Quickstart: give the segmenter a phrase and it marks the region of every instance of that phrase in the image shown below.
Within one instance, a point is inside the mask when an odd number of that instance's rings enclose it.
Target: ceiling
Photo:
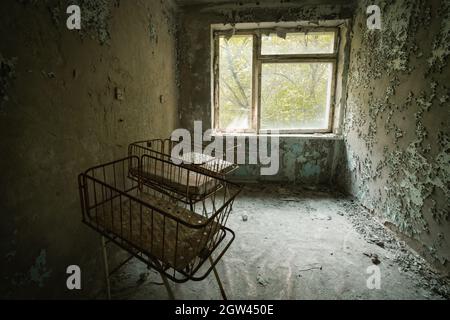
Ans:
[[[348,0],[287,0],[174,0],[177,5],[182,6],[206,5],[213,4],[223,5],[228,4],[273,4],[281,3],[285,4],[303,4],[307,5],[320,4],[345,4],[349,2]]]
[[[230,0],[175,0],[176,3],[180,6],[189,6],[193,5],[210,4],[218,4],[237,3],[239,2],[244,3],[248,3],[257,2],[257,0]]]

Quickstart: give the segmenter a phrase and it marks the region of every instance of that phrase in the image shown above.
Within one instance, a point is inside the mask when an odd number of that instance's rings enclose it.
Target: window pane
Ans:
[[[333,68],[331,63],[264,63],[262,67],[261,102],[261,129],[327,129],[330,112],[332,73]]]
[[[234,36],[227,40],[225,37],[220,37],[219,43],[220,47],[219,58],[219,128],[227,130],[246,129],[251,128],[252,83],[252,67],[253,45],[253,36],[242,36]]]
[[[311,32],[309,33],[289,33],[279,36],[275,33],[271,33],[270,35],[262,35],[262,54],[265,55],[276,54],[280,55],[285,54],[317,54],[334,53],[334,32]]]

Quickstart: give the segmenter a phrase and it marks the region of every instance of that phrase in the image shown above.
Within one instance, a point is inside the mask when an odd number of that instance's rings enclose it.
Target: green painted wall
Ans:
[[[345,190],[353,194],[388,226],[397,231],[419,252],[429,259],[438,268],[446,272],[450,271],[450,224],[449,220],[450,176],[450,136],[449,97],[450,69],[447,58],[450,51],[450,0],[437,1],[410,0],[406,1],[360,1],[356,14],[352,35],[347,105],[344,130],[345,148],[339,153],[343,155],[337,171],[340,175],[338,179]],[[379,5],[382,12],[382,30],[367,30],[365,8],[371,4]]]
[[[0,173],[0,235],[0,298],[77,298],[92,295],[103,285],[103,274],[99,236],[82,224],[77,182],[77,175],[91,166],[126,155],[128,142],[146,138],[168,136],[177,124],[177,112],[175,11],[168,1],[130,1],[82,0],[69,2],[81,4],[82,22],[81,32],[66,29],[66,9],[68,1],[27,1],[1,0],[0,40]],[[80,265],[82,272],[82,292],[66,290],[66,267],[72,264]],[[123,92],[123,100],[116,99],[116,90]]]

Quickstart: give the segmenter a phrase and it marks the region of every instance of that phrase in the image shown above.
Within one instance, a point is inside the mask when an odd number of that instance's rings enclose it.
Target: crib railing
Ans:
[[[176,165],[163,156],[154,153],[129,157],[94,167],[79,175],[79,188],[82,211],[83,222],[142,261],[162,273],[175,282],[183,282],[189,280],[202,280],[209,274],[234,239],[234,233],[226,225],[235,198],[240,191],[240,187],[218,176]],[[200,276],[196,275],[208,257],[212,261],[211,265]],[[218,253],[211,259],[213,252]]]
[[[137,156],[141,159],[143,155],[148,155],[169,161],[173,160],[172,156],[183,162],[182,166],[188,168],[193,166],[213,175],[218,174],[223,177],[237,168],[236,164],[226,161],[222,159],[224,155],[215,154],[215,151],[210,155],[203,154],[203,152],[207,146],[207,142],[200,145],[191,144],[191,151],[186,153],[172,155],[172,149],[179,143],[168,139],[154,139],[150,140],[147,140],[135,142],[129,145],[128,150],[128,156]],[[200,153],[195,151],[199,149]]]

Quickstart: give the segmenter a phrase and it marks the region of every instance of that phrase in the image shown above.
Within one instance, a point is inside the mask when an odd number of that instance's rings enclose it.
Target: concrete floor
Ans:
[[[236,232],[236,239],[217,266],[229,299],[440,299],[448,297],[448,283],[432,271],[425,262],[414,254],[350,199],[332,192],[310,191],[272,184],[246,186],[236,202],[227,226]],[[145,265],[133,259],[112,278],[113,299],[167,299],[167,293],[156,271],[147,271]],[[220,293],[212,272],[203,282],[171,283],[176,299],[221,299]],[[380,289],[369,289],[366,283],[371,274],[367,274],[367,268],[375,265],[371,259],[376,254],[378,258],[381,278]],[[249,217],[246,222],[243,216]]]

